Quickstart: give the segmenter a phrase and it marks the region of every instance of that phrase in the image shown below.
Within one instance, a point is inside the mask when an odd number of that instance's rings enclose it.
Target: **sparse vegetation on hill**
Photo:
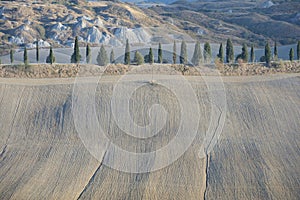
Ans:
[[[0,68],[0,77],[9,78],[67,78],[76,77],[80,71],[80,76],[99,76],[103,72],[94,65],[88,64],[57,64],[53,62],[53,65],[45,64],[32,64],[25,68],[24,65],[2,65]],[[216,63],[216,67],[223,76],[242,76],[265,75],[279,73],[300,73],[300,61],[280,61],[276,62],[270,62],[270,68],[261,63],[251,63],[229,64],[223,64],[219,62]],[[148,71],[136,71],[141,74],[150,73],[153,68],[157,69],[154,72],[154,73],[171,75],[170,70],[166,70],[171,67],[179,74],[193,76],[205,75],[210,75],[209,70],[207,74],[203,72],[202,74],[194,67],[190,67],[183,64],[150,64],[149,67],[143,67],[144,70],[148,69]],[[107,75],[123,75],[132,69],[133,66],[121,64],[108,64],[105,73]],[[137,52],[134,59],[136,64],[142,65],[144,60],[141,54]],[[209,64],[207,65],[203,65],[209,68],[214,65]]]

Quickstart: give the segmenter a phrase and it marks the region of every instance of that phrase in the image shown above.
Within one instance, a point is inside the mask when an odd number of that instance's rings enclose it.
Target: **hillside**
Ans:
[[[300,29],[299,24],[300,20],[299,16],[300,4],[296,1],[276,1],[269,5],[267,1],[252,1],[248,0],[244,1],[235,0],[223,1],[211,1],[199,0],[194,2],[181,1],[177,1],[170,5],[160,6],[156,6],[149,8],[160,15],[173,18],[177,24],[177,26],[187,31],[196,38],[203,40],[208,40],[216,42],[224,42],[224,38],[232,38],[234,42],[240,44],[244,42],[249,44],[254,43],[259,46],[263,46],[266,40],[277,41],[282,44],[289,44],[294,43],[300,39]]]
[[[1,132],[0,143],[0,193],[2,199],[38,199],[42,197],[46,199],[103,199],[187,199],[195,200],[204,199],[299,199],[299,135],[300,101],[299,96],[300,80],[298,74],[257,77],[223,77],[226,90],[227,108],[225,125],[216,145],[210,154],[204,158],[198,157],[203,139],[200,135],[204,133],[208,125],[211,110],[206,85],[200,77],[191,77],[186,79],[191,83],[197,97],[201,111],[198,136],[188,150],[177,161],[162,169],[147,173],[128,173],[117,171],[104,164],[105,160],[114,159],[113,149],[106,152],[101,158],[95,159],[85,147],[77,132],[72,111],[72,93],[75,79],[0,79],[0,128]],[[150,105],[159,103],[169,112],[167,125],[157,136],[145,139],[136,139],[125,134],[118,128],[111,115],[110,101],[113,85],[119,77],[106,77],[96,91],[96,107],[99,119],[103,126],[104,130],[108,130],[111,141],[130,151],[147,152],[163,146],[173,138],[178,126],[178,118],[181,114],[176,97],[170,91],[159,85],[153,85],[140,81],[127,81],[125,85],[139,87],[133,96],[132,103],[142,107],[134,107],[133,116],[140,124],[146,124],[145,111]],[[155,76],[157,80],[170,80],[176,76]],[[115,157],[115,163],[123,162],[123,158]],[[159,158],[155,157],[150,164],[159,163]],[[181,87],[179,81],[173,87]],[[147,75],[142,80],[147,80],[151,77]]]
[[[132,44],[137,44],[141,43],[146,44],[154,41],[163,36],[165,41],[172,41],[177,37],[185,38],[187,34],[183,31],[166,23],[158,16],[152,16],[146,15],[144,11],[137,7],[116,1],[110,1],[90,2],[78,5],[70,3],[60,4],[37,2],[12,2],[0,1],[0,36],[2,45],[8,44],[25,45],[29,48],[34,47],[33,43],[39,38],[41,47],[58,46],[72,46],[74,42],[74,37],[78,35],[81,42],[88,42],[96,45],[103,44],[113,46],[122,46],[127,38],[128,38]]]
[[[72,47],[76,34],[82,43],[90,43],[96,46],[103,44],[110,46],[122,46],[127,38],[134,44],[144,44],[171,43],[175,40],[179,41],[183,40],[192,41],[198,39],[202,42],[208,41],[216,43],[224,42],[227,38],[231,38],[236,45],[244,42],[258,46],[263,46],[266,40],[278,41],[278,44],[293,44],[300,39],[300,22],[299,13],[300,7],[298,3],[293,1],[276,1],[265,9],[263,2],[244,1],[236,0],[212,2],[198,0],[200,1],[177,1],[170,4],[151,4],[151,0],[144,7],[142,3],[136,4],[117,1],[101,1],[89,2],[81,1],[77,4],[72,1],[50,1],[46,3],[42,1],[0,1],[0,36],[1,54],[7,54],[9,48],[19,46],[26,46],[34,49],[34,41],[39,40],[40,47]]]

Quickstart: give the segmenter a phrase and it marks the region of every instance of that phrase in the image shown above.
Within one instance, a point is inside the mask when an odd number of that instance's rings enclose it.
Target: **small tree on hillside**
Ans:
[[[126,65],[130,65],[130,50],[129,41],[127,38],[126,43],[125,51],[124,64]]]
[[[100,50],[98,53],[97,58],[97,62],[99,66],[106,66],[108,64],[108,60],[107,53],[103,45],[101,45]]]
[[[234,62],[234,52],[233,45],[231,39],[229,39],[227,40],[226,49],[226,61],[227,63],[231,63]]]
[[[36,58],[37,64],[39,61],[39,43],[37,42],[39,42],[37,39],[36,44]]]
[[[152,49],[150,46],[149,53],[149,63],[152,64],[153,64],[154,60],[154,56],[152,50]]]
[[[252,45],[251,44],[250,58],[250,59],[252,63],[256,60],[255,59],[254,46]]]
[[[162,63],[163,62],[162,49],[161,43],[159,43],[158,54],[158,63]]]
[[[297,48],[297,60],[300,60],[300,41],[298,41]]]
[[[27,66],[29,62],[28,61],[27,49],[25,46],[24,50],[23,59],[25,66]]]
[[[275,40],[274,51],[274,60],[277,61],[278,59],[278,54],[277,43]]]
[[[176,52],[176,43],[174,40],[173,49],[173,64],[176,64],[177,53]]]
[[[220,62],[223,63],[224,63],[224,55],[223,44],[221,43],[219,48],[219,52],[217,56]]]
[[[289,57],[290,61],[293,61],[294,59],[294,52],[293,48],[291,48],[289,53]]]
[[[110,63],[114,64],[115,62],[115,58],[114,51],[112,48],[110,55]]]
[[[52,48],[52,47],[51,45],[48,57],[46,59],[46,63],[50,63],[51,65],[55,62],[55,58]]]
[[[77,35],[75,38],[74,51],[71,57],[71,63],[79,63],[81,58],[79,47],[78,39]]]
[[[265,55],[266,65],[269,66],[270,65],[271,57],[271,51],[268,41],[265,46]]]
[[[183,40],[181,44],[180,60],[180,64],[187,64],[187,47],[185,42]]]
[[[211,62],[212,54],[210,45],[207,41],[204,45],[204,50],[203,54],[205,63],[209,63]]]
[[[87,44],[86,49],[86,63],[90,63],[91,61],[91,49],[89,44]]]
[[[243,61],[243,62],[247,63],[249,59],[248,56],[248,48],[246,44],[244,42],[242,49],[241,58]]]
[[[199,66],[201,62],[202,58],[201,48],[200,43],[198,40],[195,45],[194,53],[191,61],[192,62],[194,66]]]
[[[138,64],[136,65],[140,65],[144,64],[144,58],[141,54],[141,52],[140,54],[137,50],[135,53],[134,60],[134,62]]]
[[[10,59],[11,65],[14,61],[14,50],[12,48],[10,51]]]

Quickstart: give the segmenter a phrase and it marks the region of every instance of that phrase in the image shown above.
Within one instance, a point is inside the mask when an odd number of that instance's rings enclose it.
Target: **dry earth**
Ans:
[[[300,153],[299,149],[300,111],[300,78],[298,74],[278,74],[276,75],[223,77],[226,91],[227,108],[225,125],[217,144],[207,157],[200,159],[198,153],[203,136],[197,136],[190,148],[176,161],[167,167],[157,171],[146,173],[125,173],[110,168],[102,164],[102,160],[98,161],[86,150],[76,130],[72,113],[72,94],[74,79],[40,79],[0,78],[0,189],[1,199],[167,199],[299,199]],[[97,89],[95,101],[99,119],[104,125],[112,142],[130,151],[148,152],[168,143],[174,137],[178,124],[178,103],[174,95],[170,91],[159,85],[146,84],[136,81],[127,83],[140,87],[132,99],[133,118],[144,125],[148,122],[144,114],[148,107],[155,103],[161,103],[169,113],[168,122],[160,134],[148,139],[136,139],[124,134],[111,117],[110,100],[114,84],[120,76],[106,76]],[[209,122],[210,107],[206,85],[200,77],[188,76],[187,79],[192,86],[198,99],[201,113],[198,133],[205,133]],[[107,159],[111,152],[106,152],[101,159]],[[172,79],[171,75],[166,79]]]

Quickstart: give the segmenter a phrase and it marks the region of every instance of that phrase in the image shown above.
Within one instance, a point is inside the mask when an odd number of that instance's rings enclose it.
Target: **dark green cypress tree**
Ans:
[[[10,51],[10,59],[11,65],[14,61],[14,50],[12,48]]]
[[[231,39],[229,39],[227,40],[226,49],[226,61],[227,63],[231,63],[234,62],[234,52],[233,45]]]
[[[39,48],[38,39],[36,42],[36,60],[38,64],[39,61]]]
[[[275,40],[274,51],[274,60],[277,61],[278,59],[278,54],[277,43]]]
[[[162,52],[162,48],[161,43],[159,43],[158,54],[158,63],[162,63],[163,61]]]
[[[176,64],[177,55],[176,50],[176,43],[174,40],[173,49],[173,64]]]
[[[130,50],[129,41],[127,38],[126,43],[125,53],[124,62],[126,65],[130,65]]]
[[[110,63],[114,64],[115,62],[115,58],[114,51],[112,48],[110,55]]]
[[[254,47],[252,44],[251,46],[250,59],[252,63],[255,61],[255,56]]]
[[[74,51],[71,57],[71,63],[79,63],[81,58],[79,47],[78,40],[78,36],[75,37]]]
[[[52,47],[51,45],[48,57],[46,59],[46,63],[50,63],[51,65],[55,62],[55,58],[52,48]]]
[[[243,62],[247,63],[249,59],[248,52],[248,48],[246,44],[244,42],[242,49],[241,58],[243,61]]]
[[[152,64],[153,64],[154,60],[154,57],[151,46],[149,52],[149,63]]]
[[[270,66],[271,56],[271,50],[269,44],[269,42],[267,42],[265,46],[265,55],[266,65],[269,66]]]
[[[24,50],[23,59],[25,66],[27,66],[29,62],[28,61],[27,49],[25,46]]]
[[[195,45],[194,53],[191,61],[192,62],[194,66],[199,66],[201,62],[202,58],[201,48],[200,43],[198,40]]]
[[[180,60],[180,64],[185,64],[183,65],[187,64],[187,47],[185,41],[182,41],[181,46]]]
[[[103,45],[101,45],[100,50],[98,53],[97,60],[98,65],[101,66],[106,66],[108,64],[108,60],[107,53]]]
[[[89,44],[87,44],[86,49],[86,63],[90,63],[91,61],[91,49]]]
[[[297,46],[297,60],[300,60],[300,41],[298,41]]]
[[[223,44],[221,43],[219,48],[219,52],[217,56],[218,57],[220,62],[223,63],[224,63],[224,53]]]
[[[204,53],[203,51],[204,59],[205,63],[210,63],[211,61],[212,54],[210,45],[207,41],[204,45]]]
[[[293,61],[294,59],[294,52],[293,48],[291,48],[289,53],[289,57],[290,61]]]

